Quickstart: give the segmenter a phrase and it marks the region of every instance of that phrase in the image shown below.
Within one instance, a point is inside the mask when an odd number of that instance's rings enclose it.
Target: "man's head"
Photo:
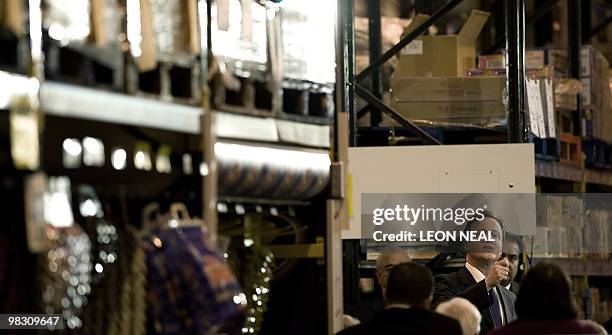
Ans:
[[[459,321],[462,329],[463,335],[476,335],[480,333],[480,329],[481,315],[479,311],[471,302],[464,298],[459,297],[455,297],[441,304],[436,308],[436,312],[455,319]]]
[[[548,320],[575,319],[577,316],[577,306],[571,294],[572,287],[570,279],[564,271],[556,264],[545,262],[539,262],[527,272],[518,294],[515,306],[519,320]]]
[[[383,290],[383,294],[386,289],[387,285],[387,281],[389,273],[394,266],[401,263],[410,262],[411,258],[405,251],[400,248],[393,248],[385,251],[378,256],[376,263],[376,274],[377,280],[379,284]]]
[[[518,271],[520,257],[522,252],[524,249],[523,243],[519,236],[513,234],[507,233],[504,237],[502,250],[502,254],[501,258],[507,258],[509,263],[510,273],[507,280],[500,281],[502,286],[506,286],[512,283],[516,276]]]
[[[466,223],[464,231],[475,231],[478,238],[481,232],[489,233],[494,240],[495,241],[470,241],[465,243],[464,247],[469,257],[480,262],[493,263],[498,260],[502,252],[503,230],[503,223],[489,211],[484,211],[484,218],[480,220],[475,219]]]
[[[393,267],[389,274],[385,299],[388,304],[405,304],[414,307],[419,307],[428,308],[431,302],[433,291],[433,284],[434,282],[432,273],[426,266],[415,263],[402,263]]]

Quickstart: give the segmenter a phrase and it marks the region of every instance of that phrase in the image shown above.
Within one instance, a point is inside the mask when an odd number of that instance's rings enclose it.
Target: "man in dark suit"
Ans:
[[[338,335],[358,335],[387,334],[391,335],[408,334],[438,334],[457,335],[462,334],[461,326],[457,320],[445,316],[429,310],[433,291],[433,277],[431,271],[425,266],[414,263],[402,263],[392,268],[389,274],[387,284],[385,310],[379,312],[370,320],[358,325],[346,329],[338,333]]]
[[[507,279],[501,281],[501,285],[516,295],[517,295],[520,285],[515,279],[516,279],[520,264],[520,258],[522,257],[522,253],[524,249],[524,245],[520,237],[514,234],[506,233],[503,240],[502,254],[502,258],[505,257],[508,259],[510,270],[510,274]]]
[[[478,308],[482,316],[480,334],[486,334],[493,329],[509,323],[516,319],[514,304],[517,296],[499,284],[503,280],[507,280],[510,273],[509,264],[507,258],[501,258],[502,252],[503,229],[501,221],[495,217],[489,212],[485,212],[484,218],[480,220],[473,220],[467,223],[464,230],[468,231],[487,232],[493,240],[481,241],[472,241],[464,243],[463,247],[467,254],[465,266],[454,273],[437,276],[434,295],[434,306],[435,306],[456,296],[466,298]]]

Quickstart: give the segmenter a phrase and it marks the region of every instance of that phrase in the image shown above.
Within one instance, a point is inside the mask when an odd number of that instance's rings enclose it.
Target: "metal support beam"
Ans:
[[[611,22],[612,24],[612,16],[609,16],[596,26],[590,30],[586,36],[587,37],[586,39],[588,40],[599,33],[601,31],[607,27]]]
[[[581,23],[582,43],[589,43],[591,35],[590,36],[591,28],[591,23],[592,19],[591,12],[591,8],[592,0],[582,0],[578,2],[580,2],[581,9]]]
[[[429,27],[436,23],[450,11],[464,0],[452,0],[446,4],[436,12],[420,26],[400,40],[399,42],[382,55],[382,56],[375,60],[370,60],[370,65],[355,77],[355,82],[358,82],[366,78],[379,68],[384,63],[397,54],[407,45],[420,35],[427,31]]]
[[[367,104],[357,112],[357,119],[358,119],[362,117],[367,114],[371,109],[371,105],[369,104]]]
[[[337,19],[337,38],[338,62],[337,93],[341,100],[338,107],[340,113],[345,112],[349,114],[349,146],[356,146],[357,132],[357,118],[354,112],[354,90],[353,86],[355,70],[354,20],[354,0],[338,0]]]
[[[538,4],[538,6],[531,15],[529,15],[525,21],[525,25],[529,26],[533,24],[553,9],[556,4],[559,0],[547,0]],[[493,53],[504,46],[505,38],[500,38],[492,45],[485,50],[482,54],[488,54]]]
[[[379,109],[397,122],[401,125],[407,128],[417,136],[421,138],[427,144],[441,144],[438,140],[417,126],[400,114],[393,109],[388,106],[382,101],[377,98],[371,93],[367,90],[358,84],[355,84],[355,92],[361,97],[374,107]]]
[[[581,27],[581,20],[582,18],[580,1],[572,0],[567,0],[567,17],[568,28],[569,60],[570,74],[571,78],[580,79],[580,57],[582,40]],[[579,95],[577,99],[577,109],[573,115],[574,130],[575,135],[579,134],[580,124],[580,120],[581,100]]]
[[[380,0],[367,0],[368,8],[368,18],[369,16],[368,24],[369,60],[377,59],[381,56],[382,50],[381,18]],[[372,72],[371,81],[371,91],[373,95],[380,99],[382,96],[382,73],[381,68],[377,68]],[[370,115],[370,126],[378,126],[382,120],[380,109],[372,108]]]
[[[506,39],[507,61],[506,69],[508,96],[508,141],[511,143],[518,143],[523,142],[525,136],[524,121],[524,92],[525,84],[524,79],[525,75],[524,64],[524,0],[505,0],[505,16],[506,30],[505,35]]]

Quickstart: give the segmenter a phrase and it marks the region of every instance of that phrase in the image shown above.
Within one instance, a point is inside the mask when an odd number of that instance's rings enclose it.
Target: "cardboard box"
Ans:
[[[506,63],[505,50],[502,54],[488,55],[482,55],[478,57],[478,68],[484,70],[505,70]],[[547,65],[546,58],[546,50],[542,49],[538,49],[534,50],[526,50],[525,55],[525,70],[534,70],[542,68]]]
[[[567,51],[567,49],[556,48],[552,48],[547,50],[546,55],[546,65],[552,65],[555,71],[565,77],[569,72],[569,61]]]
[[[584,254],[583,247],[583,227],[579,228],[568,228],[568,252],[570,257],[580,257]]]
[[[494,55],[482,55],[478,57],[478,68],[482,70],[500,70],[505,69],[506,62],[505,61],[505,56],[502,54],[496,54]]]
[[[562,211],[561,226],[568,228],[583,228],[584,210],[584,206],[582,198],[575,196],[562,196],[562,202],[563,206]]]
[[[505,77],[435,77],[431,78],[417,77],[395,77],[391,79],[392,96],[391,107],[409,119],[428,121],[447,124],[458,124],[479,126],[488,126],[506,121],[506,107],[504,103]]]
[[[546,57],[546,51],[542,49],[538,49],[536,50],[527,50],[525,53],[525,69],[538,69],[547,66]]]
[[[489,13],[477,10],[473,10],[460,31],[457,35],[420,36],[404,48],[399,56],[399,63],[398,72],[400,76],[426,76],[430,77],[463,76],[471,69],[476,68],[476,40],[489,17]],[[407,35],[428,19],[429,15],[418,14],[413,21],[406,29],[403,36]]]
[[[499,76],[495,77],[435,77],[431,78],[415,77],[395,77],[391,79],[392,102],[435,102],[478,101],[503,102],[503,93],[505,90],[505,77]]]
[[[560,226],[562,221],[562,214],[563,202],[561,197],[557,196],[547,195],[548,196],[538,197],[537,200],[537,225],[545,227],[553,227]]]
[[[536,227],[536,233],[532,241],[527,238],[526,245],[530,245],[533,240],[532,248],[532,252],[534,257],[540,257],[542,258],[553,257],[551,250],[550,245],[552,241],[552,228],[548,227]]]
[[[569,245],[568,232],[567,228],[561,227],[551,227],[549,232],[548,241],[548,252],[554,257],[567,257],[569,249]]]

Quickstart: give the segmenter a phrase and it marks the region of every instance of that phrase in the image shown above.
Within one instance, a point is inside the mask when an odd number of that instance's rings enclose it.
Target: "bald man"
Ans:
[[[383,302],[386,295],[388,276],[392,268],[396,265],[403,263],[410,262],[411,259],[407,252],[406,252],[400,248],[393,248],[385,251],[378,256],[376,263],[376,275],[378,283],[381,287],[382,292]]]
[[[365,294],[361,295],[359,304],[355,306],[349,306],[345,312],[355,317],[361,321],[366,321],[371,319],[376,313],[385,309],[384,297],[386,293],[388,277],[391,270],[394,266],[403,263],[410,262],[411,260],[410,256],[404,250],[394,247],[381,252],[376,261],[376,279],[381,288],[381,295],[375,294]]]
[[[458,320],[462,329],[463,335],[478,335],[480,332],[481,315],[478,309],[467,299],[459,297],[455,297],[445,302],[444,302],[437,306],[436,312]]]

